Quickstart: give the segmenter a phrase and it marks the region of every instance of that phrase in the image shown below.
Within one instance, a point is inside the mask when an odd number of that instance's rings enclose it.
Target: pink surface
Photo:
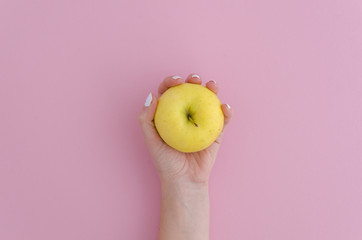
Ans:
[[[210,180],[211,216],[211,239],[296,240],[362,240],[362,2],[358,0],[327,0],[185,1],[27,1],[1,0],[0,6],[0,240],[77,240],[156,239],[160,206],[160,188],[157,176],[144,145],[136,117],[149,91],[156,92],[159,83],[166,75],[177,74],[184,77],[191,72],[199,73],[205,80],[216,79],[221,86],[220,99],[234,107],[235,114],[226,135]]]

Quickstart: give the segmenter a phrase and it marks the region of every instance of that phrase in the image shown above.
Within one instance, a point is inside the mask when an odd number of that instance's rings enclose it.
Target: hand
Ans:
[[[168,182],[187,183],[198,183],[203,184],[208,183],[209,175],[214,164],[218,151],[225,128],[231,119],[232,115],[232,109],[226,104],[222,104],[222,108],[224,115],[224,128],[218,138],[207,148],[201,151],[192,153],[184,153],[176,150],[166,144],[159,135],[155,127],[153,120],[157,105],[157,97],[151,93],[146,101],[145,105],[140,112],[138,117],[143,133],[145,143],[149,151],[154,164],[159,174],[162,183]],[[175,76],[165,78],[159,86],[158,93],[159,97],[169,88],[183,83],[184,82],[182,78]],[[201,84],[202,80],[198,75],[190,74],[187,78],[185,82],[196,84]],[[207,82],[206,87],[216,94],[218,93],[218,85],[213,81]]]

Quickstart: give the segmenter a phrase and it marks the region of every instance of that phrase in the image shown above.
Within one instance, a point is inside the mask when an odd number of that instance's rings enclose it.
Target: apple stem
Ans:
[[[188,120],[192,122],[192,124],[193,122],[195,126],[198,127],[198,126],[191,117],[192,116],[188,116]]]

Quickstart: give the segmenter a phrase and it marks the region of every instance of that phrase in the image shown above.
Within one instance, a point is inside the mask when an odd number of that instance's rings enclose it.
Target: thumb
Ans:
[[[151,93],[150,93],[147,98],[143,107],[139,113],[138,118],[143,134],[145,143],[147,147],[151,150],[159,144],[163,142],[162,141],[156,129],[153,121],[155,112],[157,107],[157,97]]]

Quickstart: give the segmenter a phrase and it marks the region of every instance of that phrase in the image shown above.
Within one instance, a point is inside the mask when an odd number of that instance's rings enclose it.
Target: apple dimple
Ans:
[[[194,126],[198,127],[198,125],[193,118],[194,114],[192,110],[191,111],[191,107],[189,107],[186,111],[186,116],[187,120],[194,124]]]

